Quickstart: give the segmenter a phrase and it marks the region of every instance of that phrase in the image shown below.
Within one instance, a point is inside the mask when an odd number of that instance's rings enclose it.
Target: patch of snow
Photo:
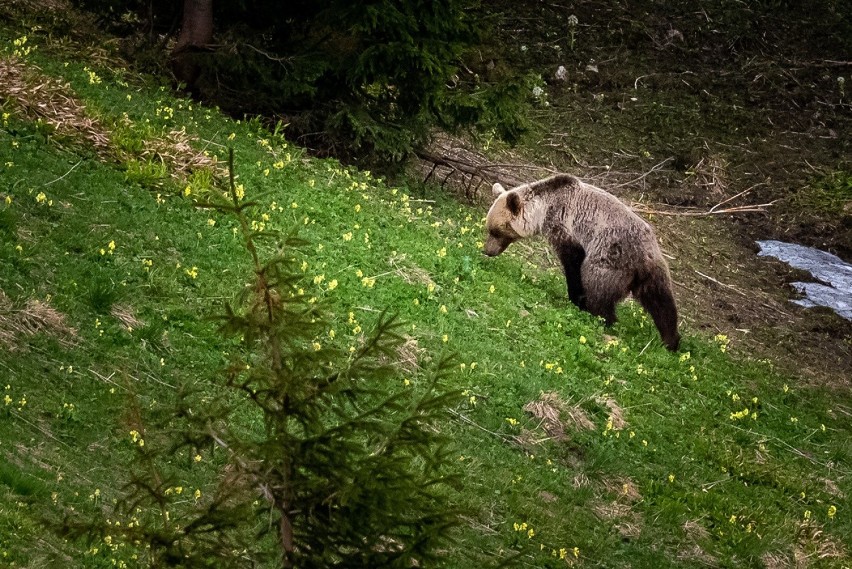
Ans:
[[[805,295],[805,298],[792,301],[804,307],[822,306],[829,307],[846,319],[852,320],[852,266],[831,253],[800,245],[769,240],[757,242],[761,250],[757,255],[774,257],[796,268],[807,271],[817,279],[830,284],[797,282],[791,283],[796,290]]]

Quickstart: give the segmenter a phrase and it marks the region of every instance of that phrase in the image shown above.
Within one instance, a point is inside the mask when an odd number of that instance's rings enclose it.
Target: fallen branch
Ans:
[[[655,165],[649,170],[635,179],[613,186],[615,188],[619,188],[627,186],[632,184],[636,182],[644,180],[650,174],[659,170],[667,163],[674,159],[671,157],[669,157]]]
[[[490,181],[512,186],[516,186],[524,183],[521,179],[499,171],[503,168],[509,168],[518,169],[531,166],[508,164],[493,164],[487,163],[479,165],[460,158],[439,155],[424,151],[418,151],[417,155],[420,159],[433,164],[432,170],[426,178],[424,183],[430,179],[438,166],[448,167],[451,171],[444,180],[444,182],[456,171]]]
[[[748,297],[748,295],[737,288],[731,285],[726,284],[721,282],[714,278],[699,271],[694,269],[694,272],[703,277],[718,285],[729,289],[745,297]]]
[[[721,209],[714,209],[726,202],[719,203],[708,210],[698,211],[694,208],[675,211],[656,209],[651,209],[634,202],[630,205],[633,210],[642,213],[656,215],[681,216],[690,216],[694,217],[755,212],[765,213],[767,208],[773,205],[775,201],[766,203],[760,204],[752,204]]]

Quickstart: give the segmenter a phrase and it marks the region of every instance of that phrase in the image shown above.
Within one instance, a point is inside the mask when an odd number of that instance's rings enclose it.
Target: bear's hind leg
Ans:
[[[634,287],[633,294],[640,303],[651,316],[659,332],[663,342],[670,351],[678,351],[680,336],[677,330],[678,315],[667,272],[660,269]]]
[[[572,241],[564,241],[554,244],[554,248],[558,256],[563,267],[567,285],[569,300],[578,307],[583,310],[587,310],[587,299],[581,276],[581,270],[582,264],[585,258],[585,251],[582,246]]]
[[[617,301],[610,298],[600,298],[595,295],[590,295],[587,299],[587,310],[592,314],[603,318],[607,327],[612,326],[617,320],[615,309]]]

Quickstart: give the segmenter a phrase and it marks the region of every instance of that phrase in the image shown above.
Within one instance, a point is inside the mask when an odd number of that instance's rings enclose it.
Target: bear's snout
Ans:
[[[483,254],[492,257],[499,255],[507,248],[511,241],[498,239],[493,237],[488,237],[482,250]]]

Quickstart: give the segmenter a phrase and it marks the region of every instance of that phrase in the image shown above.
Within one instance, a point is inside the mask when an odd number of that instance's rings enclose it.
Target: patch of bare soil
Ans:
[[[651,217],[667,253],[671,255],[670,263],[682,319],[694,330],[704,331],[709,336],[724,334],[731,340],[730,351],[741,356],[769,360],[778,368],[808,384],[822,385],[845,390],[851,388],[849,372],[852,367],[852,324],[828,309],[805,309],[789,302],[796,295],[789,283],[801,277],[801,273],[778,261],[757,256],[754,242],[739,230],[739,223],[732,219],[721,219],[672,217],[664,219]]]

